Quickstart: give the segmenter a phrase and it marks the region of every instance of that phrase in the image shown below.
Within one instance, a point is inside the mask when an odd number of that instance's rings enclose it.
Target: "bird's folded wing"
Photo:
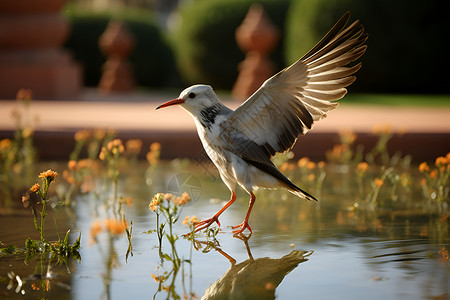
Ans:
[[[364,44],[367,38],[363,26],[356,21],[344,29],[350,14],[346,13],[315,47],[299,60],[292,65],[270,78],[246,101],[232,113],[228,119],[222,125],[224,132],[223,136],[238,154],[242,154],[264,158],[256,161],[265,161],[277,152],[283,152],[291,149],[300,133],[305,134],[313,125],[317,121],[325,117],[327,112],[337,107],[338,103],[329,101],[341,99],[347,92],[346,87],[354,82],[355,78],[352,74],[359,70],[361,63],[351,66],[347,65],[362,56],[367,48]],[[252,142],[250,148],[248,144],[247,138]],[[255,144],[259,146],[257,151],[255,148]]]

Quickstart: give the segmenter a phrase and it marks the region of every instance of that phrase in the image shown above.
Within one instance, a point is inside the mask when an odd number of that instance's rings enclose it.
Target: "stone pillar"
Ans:
[[[240,26],[236,29],[236,41],[241,50],[246,53],[246,58],[238,65],[239,75],[233,87],[232,92],[233,97],[240,99],[245,99],[255,92],[259,88],[262,83],[274,74],[275,68],[273,64],[268,58],[269,53],[275,48],[279,39],[279,30],[273,26],[270,20],[265,13],[261,4],[253,4],[250,8],[245,18]]]
[[[107,60],[103,66],[103,72],[98,87],[100,91],[104,93],[117,92],[124,92],[133,90],[135,86],[135,82],[131,64],[127,60],[127,58],[134,48],[136,41],[123,22],[117,21],[111,21],[108,25],[104,33],[100,36],[99,43],[99,47],[106,57],[107,55]]]
[[[49,99],[68,98],[74,96],[80,91],[82,83],[81,67],[72,61],[71,55],[61,47],[68,35],[70,28],[67,20],[62,16],[60,12],[66,0],[0,0],[0,99],[14,99],[18,90],[22,88],[32,89],[34,98],[39,99],[45,98]]]

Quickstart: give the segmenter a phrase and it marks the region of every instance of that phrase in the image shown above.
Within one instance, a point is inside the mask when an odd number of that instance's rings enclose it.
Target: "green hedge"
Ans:
[[[443,70],[447,73],[449,68],[449,59],[442,59],[447,56],[448,50],[446,46],[448,33],[450,26],[449,19],[442,7],[442,0],[398,0],[394,1],[384,0],[304,0],[293,1],[288,18],[288,27],[286,52],[289,62],[296,60],[314,45],[347,10],[352,13],[352,21],[359,18],[369,34],[367,53],[362,57],[363,67],[357,74],[358,80],[349,89],[354,90],[376,92],[392,92],[415,93],[419,92],[434,93],[448,93],[450,88]]]
[[[177,58],[177,62],[182,78],[186,84],[204,83],[213,85],[215,88],[230,89],[237,76],[237,64],[244,59],[244,55],[238,47],[235,40],[235,30],[242,22],[253,0],[197,0],[180,7],[178,14],[178,24],[173,33],[173,43]],[[258,2],[262,3],[273,24],[281,30],[284,29],[286,16],[289,5],[289,0],[267,0]],[[281,37],[278,48],[272,53],[271,58],[277,66],[277,70],[284,66],[283,51],[283,37]]]
[[[108,23],[111,19],[122,20],[125,22],[136,40],[136,46],[129,59],[133,66],[135,76],[138,86],[157,87],[166,86],[175,80],[176,76],[174,57],[170,45],[157,26],[153,21],[152,15],[144,12],[122,11],[118,14],[106,13],[88,13],[77,10],[67,9],[68,13],[66,15],[70,20],[72,27],[71,33],[65,45],[74,54],[75,60],[81,62],[84,68],[85,80],[85,85],[90,86],[96,86],[100,80],[102,64],[105,62],[105,58],[101,53],[98,46],[99,37],[105,30]]]

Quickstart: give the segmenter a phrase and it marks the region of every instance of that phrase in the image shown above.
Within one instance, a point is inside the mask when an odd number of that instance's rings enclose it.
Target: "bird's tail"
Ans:
[[[288,188],[288,191],[301,198],[306,199],[310,201],[315,200],[313,201],[318,201],[315,197],[298,187],[296,186],[295,185],[296,189],[294,189]]]

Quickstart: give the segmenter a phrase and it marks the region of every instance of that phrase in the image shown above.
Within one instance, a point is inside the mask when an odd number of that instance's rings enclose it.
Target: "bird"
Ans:
[[[333,101],[343,98],[347,92],[346,88],[357,79],[353,74],[361,68],[361,62],[356,62],[367,50],[365,43],[368,37],[358,19],[347,26],[351,14],[347,11],[313,48],[298,60],[268,79],[244,102],[234,110],[224,105],[209,85],[199,84],[187,88],[180,93],[179,97],[157,106],[156,110],[176,105],[180,106],[193,117],[199,137],[207,154],[217,168],[222,180],[231,192],[230,200],[213,216],[196,224],[194,232],[205,229],[215,223],[220,227],[219,216],[236,201],[236,184],[250,195],[249,206],[243,222],[236,226],[232,226],[232,231],[236,236],[247,230],[252,234],[249,219],[256,197],[254,193],[259,187],[272,189],[282,187],[300,198],[318,201],[315,197],[296,185],[275,166],[271,159],[277,153],[284,153],[293,147],[299,136],[306,134],[316,122],[326,117],[328,112],[336,108],[339,104]]]

